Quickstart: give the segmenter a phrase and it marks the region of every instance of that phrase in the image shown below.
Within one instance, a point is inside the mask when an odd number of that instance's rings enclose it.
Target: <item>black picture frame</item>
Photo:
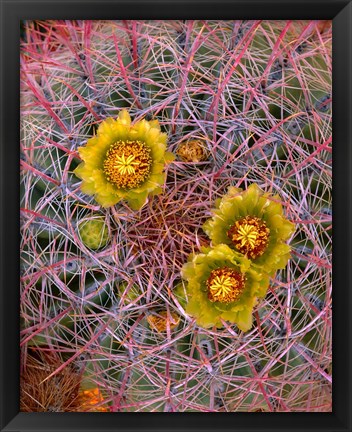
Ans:
[[[352,113],[351,109],[352,25],[352,5],[350,1],[341,0],[257,1],[216,0],[166,1],[148,0],[98,1],[1,0],[1,158],[1,311],[0,315],[1,331],[0,367],[1,371],[0,431],[138,431],[248,431],[351,431],[351,366],[352,362],[351,351],[351,263],[351,152],[352,146],[351,133]],[[333,134],[334,140],[333,163],[333,229],[334,243],[333,266],[333,413],[186,413],[19,413],[19,229],[19,55],[20,21],[25,19],[333,19]]]

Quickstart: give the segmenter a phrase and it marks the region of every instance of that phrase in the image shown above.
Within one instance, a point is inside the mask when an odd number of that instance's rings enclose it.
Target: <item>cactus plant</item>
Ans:
[[[315,21],[49,21],[23,21],[21,45],[21,317],[22,376],[27,394],[35,395],[36,380],[27,379],[35,364],[47,364],[39,380],[72,376],[73,401],[81,390],[80,403],[59,405],[54,410],[131,412],[156,411],[180,412],[281,411],[331,411],[331,164],[331,23]],[[224,197],[230,187],[246,189],[252,184],[279,198],[286,218],[296,226],[290,238],[291,253],[289,263],[272,275],[266,297],[253,307],[253,326],[246,332],[230,322],[204,329],[186,312],[189,292],[180,272],[189,256],[213,245],[203,226],[213,215],[214,203]],[[133,207],[125,199],[104,208],[84,189],[76,171],[82,160],[79,153],[107,119],[117,119],[126,110],[134,122],[154,122],[167,137],[167,150],[177,157],[166,165],[158,194],[150,195]],[[41,399],[40,406],[23,402],[24,411],[50,411],[51,404]]]

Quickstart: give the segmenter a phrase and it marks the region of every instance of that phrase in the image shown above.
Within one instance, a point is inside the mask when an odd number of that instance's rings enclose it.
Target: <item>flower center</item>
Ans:
[[[227,234],[230,239],[231,239],[237,250],[252,259],[254,259],[262,255],[266,249],[269,241],[270,230],[264,221],[254,216],[247,216],[239,220],[231,227]]]
[[[103,167],[104,172],[108,181],[114,184],[119,188],[130,189],[138,187],[146,180],[150,173],[152,161],[150,154],[150,149],[143,143],[139,141],[118,141],[111,145],[107,152]]]
[[[211,302],[220,301],[218,302],[227,303],[232,302],[238,300],[244,290],[246,278],[243,274],[227,267],[223,267],[212,271],[206,283],[208,291],[208,297]]]

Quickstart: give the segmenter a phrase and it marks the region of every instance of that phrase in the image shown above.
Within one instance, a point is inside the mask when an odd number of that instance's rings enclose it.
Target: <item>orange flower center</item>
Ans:
[[[215,302],[218,301],[222,303],[228,303],[236,301],[239,299],[244,290],[246,278],[243,274],[227,267],[223,267],[212,271],[206,283],[208,291],[208,297],[211,302]]]
[[[265,251],[268,245],[269,240],[270,230],[264,221],[254,216],[247,216],[239,220],[231,227],[227,234],[233,243],[236,249],[251,259],[255,259],[261,256]]]
[[[106,178],[109,182],[115,184],[118,188],[129,189],[137,188],[149,177],[151,168],[152,160],[150,154],[151,150],[143,142],[137,141],[118,141],[110,146],[107,152],[103,167]]]

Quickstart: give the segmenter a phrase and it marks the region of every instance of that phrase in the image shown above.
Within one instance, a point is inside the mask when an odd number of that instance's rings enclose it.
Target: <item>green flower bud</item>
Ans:
[[[109,240],[109,231],[107,226],[103,217],[96,217],[92,219],[86,220],[79,223],[78,228],[79,234],[82,241],[88,248],[96,250],[106,246]]]

